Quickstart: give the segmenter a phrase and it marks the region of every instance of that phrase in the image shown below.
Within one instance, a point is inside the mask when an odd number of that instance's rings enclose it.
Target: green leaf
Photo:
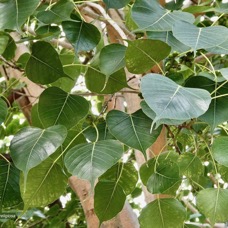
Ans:
[[[141,151],[144,155],[146,158],[146,151],[156,140],[160,133],[161,129],[155,130],[151,135],[150,131],[150,127],[152,122],[153,121],[149,118],[140,110],[132,114],[128,114],[117,110],[113,110],[108,113],[108,114],[106,118],[107,124],[110,131],[114,136],[116,138],[128,146]]]
[[[7,46],[9,40],[9,36],[6,34],[2,32],[0,32],[0,54],[1,56],[4,52]]]
[[[201,212],[208,218],[209,218],[212,225],[217,222],[226,222],[228,219],[228,213],[227,215],[228,207],[228,203],[227,205],[228,199],[228,190],[219,188],[215,189],[211,188],[212,189],[205,189],[199,192],[196,199],[197,206],[200,211]]]
[[[45,11],[42,11],[37,14],[37,19],[45,24],[57,23],[55,24],[57,24],[65,20],[69,20],[70,19],[70,15],[74,8],[74,4],[68,0],[60,0],[49,9]]]
[[[82,51],[89,51],[96,47],[98,44],[101,38],[100,32],[99,31],[94,25],[87,23],[83,21],[63,21],[62,24],[63,30],[66,35],[66,37],[71,44],[72,44],[74,48],[76,53],[78,53]]]
[[[39,41],[35,43],[34,43],[32,47],[32,53],[27,63],[25,70],[26,74],[30,80],[36,83],[42,84],[46,84],[51,83],[62,77],[69,77],[64,73],[62,65],[57,52],[49,43],[43,41]]]
[[[214,140],[214,142],[212,146],[212,153],[214,158],[218,163],[227,167],[228,167],[228,136],[220,136]]]
[[[171,198],[167,198],[163,199],[157,199],[154,201],[150,203],[143,209],[139,218],[140,226],[142,228],[168,228],[166,227],[173,228],[179,228],[183,227],[183,224],[186,217],[186,213],[185,209],[179,201],[175,199]]]
[[[105,140],[92,143],[86,143],[77,145],[69,150],[66,154],[64,159],[65,161],[65,165],[70,174],[77,176],[79,178],[89,180],[93,187],[96,179],[105,172],[117,162],[121,157],[123,153],[123,148],[121,144],[117,141],[113,140]]]
[[[50,87],[43,92],[40,96],[38,106],[39,116],[42,123],[44,127],[48,127],[54,125],[60,124],[65,126],[68,129],[74,126],[88,114],[89,108],[89,104],[87,100],[83,97],[67,93],[60,89],[56,87]]]
[[[122,8],[127,5],[130,1],[131,0],[104,0],[105,5],[106,3],[107,8],[111,8],[118,9]]]
[[[164,32],[147,32],[148,37],[149,39],[153,39],[162,41],[166,43],[172,48],[171,52],[177,52],[181,53],[186,52],[190,50],[190,47],[187,46],[182,43],[174,37],[171,31],[168,31]]]
[[[168,56],[171,50],[171,48],[165,43],[161,41],[157,40],[144,39],[142,40],[128,41],[129,44],[126,51],[126,57],[125,55],[126,65],[127,67],[130,72],[133,73],[137,74],[145,72],[155,65],[159,65],[159,62]]]
[[[25,176],[25,180],[28,173],[30,169],[38,165],[56,151],[58,147],[62,144],[67,134],[66,127],[59,125],[57,126],[53,126],[46,129],[43,129],[28,127],[22,129],[16,134],[11,142],[10,149],[11,156],[16,167],[22,171],[23,171]]]
[[[218,171],[221,176],[222,180],[225,180],[223,181],[228,182],[228,167],[222,165],[218,165]]]
[[[180,21],[178,23],[177,21],[173,27],[173,33],[174,37],[184,44],[190,47],[194,50],[203,49],[214,47],[221,44],[222,43],[228,38],[228,31],[226,27],[221,26],[201,27],[203,28],[196,27],[196,26],[186,22]]]
[[[13,38],[10,36],[8,36],[9,38],[7,45],[4,52],[3,51],[2,56],[7,60],[12,60],[12,58],[14,58],[17,47],[15,42]]]
[[[2,158],[0,158],[0,171],[1,169],[0,176],[0,212],[2,212],[2,209],[12,207],[22,202],[19,185],[19,178],[20,172],[13,164]]]
[[[118,44],[111,44],[106,46],[101,50],[100,55],[100,69],[102,73],[106,75],[110,75],[124,67],[125,67],[125,56],[126,48],[124,45]]]
[[[194,16],[191,14],[179,11],[174,11],[172,12],[163,8],[157,1],[151,0],[140,0],[135,2],[132,9],[132,17],[138,26],[138,30],[143,31],[171,31],[173,26],[176,22],[180,20],[183,21],[187,21],[191,23],[195,22],[194,21]]]
[[[209,52],[216,54],[228,54],[228,39],[226,40],[222,43],[218,45],[214,46],[216,47],[207,48],[206,50]]]
[[[142,94],[146,102],[151,109],[156,113],[156,117],[153,122],[153,124],[157,122],[157,126],[162,123],[169,124],[175,124],[175,122],[180,125],[180,121],[184,122],[193,118],[197,118],[208,110],[211,100],[210,94],[205,90],[201,89],[189,88],[185,88],[177,84],[170,79],[166,77],[156,74],[148,74],[142,78],[141,86]]]
[[[120,69],[120,70],[114,73],[108,77],[102,73],[97,69],[90,67],[89,67],[85,75],[85,80],[87,89],[88,89],[92,92],[98,93],[101,94],[112,94],[116,92],[117,92],[123,88],[128,87],[126,79],[126,75],[124,69]]]
[[[204,168],[201,161],[198,156],[191,153],[184,153],[179,156],[178,163],[180,169],[180,173],[183,175],[184,175],[192,180],[197,181],[195,182],[199,181],[199,178],[203,175],[204,171]]]
[[[7,115],[8,110],[6,102],[2,99],[0,97],[0,111],[1,109],[0,114],[0,125],[3,123]]]
[[[224,78],[227,80],[228,80],[228,68],[223,68],[219,70]]]
[[[94,204],[94,208],[95,212],[99,219],[101,223],[112,218],[118,214],[122,209],[124,205],[127,195],[131,193],[134,189],[137,182],[138,178],[137,172],[132,164],[128,163],[127,164],[119,163],[114,166],[108,170],[100,177],[95,189]]]
[[[34,12],[40,1],[41,0],[9,0],[7,1],[1,1],[0,4],[0,30],[9,29],[15,30],[14,29],[20,30],[21,25],[25,22],[28,17]]]
[[[199,119],[209,124],[211,128],[212,131],[220,124],[228,120],[228,100],[226,96],[216,98],[212,99],[211,103],[208,110],[201,116],[199,116]],[[205,77],[199,76],[195,76],[197,77],[193,77],[187,81],[185,86],[188,87],[192,87],[204,89],[211,93],[216,89],[216,93],[212,96],[217,96],[224,95],[228,93],[228,86],[224,85],[220,88],[219,88],[222,83],[217,83]]]
[[[52,159],[49,158],[43,162],[36,167],[30,170],[27,178],[26,187],[25,191],[24,180],[25,176],[21,175],[20,185],[23,199],[24,203],[24,210],[27,210],[28,208],[46,206],[54,201],[60,197],[65,191],[67,184],[67,178],[63,172],[62,172],[61,168],[58,164],[54,163]]]

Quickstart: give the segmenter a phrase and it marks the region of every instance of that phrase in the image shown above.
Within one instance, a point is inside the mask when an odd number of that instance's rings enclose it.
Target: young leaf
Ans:
[[[113,140],[105,140],[92,143],[85,143],[77,145],[69,150],[66,154],[64,159],[67,170],[73,175],[77,176],[79,178],[89,180],[92,186],[94,186],[95,180],[101,175],[105,172],[117,162],[121,157],[123,153],[123,148],[121,144],[117,141]]]
[[[219,188],[215,189],[211,188],[212,189],[205,189],[199,192],[196,199],[197,206],[200,211],[201,212],[208,218],[209,218],[212,225],[217,222],[226,222],[228,219],[228,213],[227,215],[228,207],[228,203],[227,205],[228,199],[228,190]]]
[[[156,117],[153,122],[153,124],[159,122],[159,124],[164,123],[168,124],[173,123],[173,121],[177,120],[177,123],[184,122],[192,118],[197,118],[208,110],[211,100],[210,94],[206,90],[200,89],[189,88],[185,88],[177,84],[170,79],[166,77],[156,74],[148,74],[142,78],[141,87],[142,93],[145,100],[149,107],[156,113]],[[171,121],[170,123],[169,118]]]
[[[139,218],[140,226],[142,228],[168,228],[166,227],[173,228],[179,228],[183,227],[183,224],[186,216],[186,212],[185,209],[181,203],[177,200],[173,198],[167,198],[163,199],[157,199],[154,201],[150,203],[143,209]]]
[[[66,127],[59,125],[57,126],[53,126],[46,129],[43,129],[28,127],[22,129],[16,134],[11,142],[10,148],[11,156],[16,167],[22,171],[23,171],[25,176],[25,180],[28,173],[30,169],[38,165],[56,151],[58,147],[62,144],[67,134]]]
[[[66,21],[62,22],[63,31],[64,31],[68,40],[73,46],[75,50],[75,53],[78,53],[82,51],[89,51],[96,47],[100,40],[101,36],[99,31],[94,25],[87,23],[83,21]]]
[[[51,83],[62,77],[69,77],[64,73],[62,65],[57,52],[49,43],[43,41],[39,41],[35,43],[34,43],[32,47],[32,53],[27,63],[25,70],[26,74],[30,80],[36,83],[41,84],[46,84]]]
[[[139,0],[141,1],[136,1],[132,9],[132,17],[138,26],[138,30],[143,31],[171,31],[173,26],[175,22],[180,21],[186,21],[190,23],[194,23],[194,16],[191,14],[179,11],[176,11],[172,12],[161,7],[161,6],[157,1],[151,0]]]
[[[1,109],[0,114],[0,125],[3,123],[7,115],[7,106],[6,102],[2,99],[0,97],[0,111]]]
[[[111,8],[118,9],[122,8],[127,5],[130,1],[131,0],[104,0],[105,5],[106,3],[107,8]]]
[[[157,40],[144,39],[142,40],[128,41],[129,44],[126,51],[126,57],[125,55],[126,65],[127,67],[130,72],[133,73],[137,74],[145,72],[155,65],[159,65],[159,62],[168,56],[171,50],[171,48],[165,43],[161,41]]]
[[[14,29],[20,30],[21,25],[25,22],[28,17],[34,12],[40,1],[41,0],[8,0],[6,1],[0,1],[0,30],[9,29],[16,30]]]
[[[108,114],[106,119],[108,127],[110,131],[114,136],[116,138],[128,146],[141,151],[144,155],[146,158],[146,149],[148,149],[156,140],[160,133],[161,129],[161,128],[154,130],[152,134],[150,133],[150,129],[152,121],[150,118],[149,118],[140,110],[132,114],[128,114],[117,110],[113,110],[108,113]]]
[[[67,177],[62,171],[61,167],[57,163],[53,164],[53,160],[49,158],[43,162],[36,167],[30,170],[27,178],[26,185],[26,189],[25,191],[24,180],[25,176],[21,175],[20,186],[24,203],[24,211],[31,207],[37,207],[46,206],[54,201],[60,197],[65,191],[67,184]]]
[[[60,89],[56,87],[50,87],[43,92],[40,96],[38,107],[39,117],[44,127],[48,127],[54,125],[60,124],[65,126],[68,129],[74,126],[88,114],[89,108],[89,104],[86,99],[80,96],[75,95],[67,93]]]
[[[176,22],[173,28],[173,35],[181,42],[190,47],[194,50],[203,49],[214,47],[224,42],[228,37],[228,31],[226,27],[220,26],[214,26],[203,28],[196,27],[195,25],[186,22],[181,21],[177,22]]]

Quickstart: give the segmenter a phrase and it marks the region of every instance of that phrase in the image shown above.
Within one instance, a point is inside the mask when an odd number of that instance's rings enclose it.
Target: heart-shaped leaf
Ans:
[[[142,40],[128,41],[129,44],[126,51],[126,57],[125,55],[126,65],[127,67],[130,72],[133,73],[137,74],[145,72],[155,65],[159,65],[159,62],[168,56],[171,50],[171,48],[165,43],[161,41],[157,40],[143,39],[145,40]]]
[[[187,88],[181,86],[177,84],[170,79],[166,77],[156,74],[148,74],[142,78],[141,86],[141,90],[144,98],[149,107],[156,113],[156,117],[153,122],[153,124],[159,121],[159,124],[163,123],[168,124],[173,123],[176,119],[180,124],[180,121],[184,122],[193,118],[197,118],[208,110],[211,100],[210,93],[203,89]],[[168,122],[170,118],[171,122]]]
[[[125,67],[125,56],[126,48],[124,45],[118,44],[111,44],[109,45],[108,45],[103,48],[102,49],[100,53],[100,69],[102,73],[106,75],[110,75],[124,67]],[[110,57],[111,55],[111,59]]]
[[[83,21],[64,21],[63,23],[62,21],[62,26],[68,40],[73,46],[75,50],[76,54],[82,51],[89,51],[96,47],[100,40],[101,36],[99,31],[94,25],[87,23]]]
[[[106,118],[107,124],[110,131],[114,136],[116,138],[128,146],[141,151],[144,155],[146,158],[146,151],[156,140],[160,133],[161,129],[161,128],[155,130],[151,135],[150,130],[152,120],[149,118],[140,110],[132,114],[128,114],[117,110],[113,110],[108,113],[108,114]]]
[[[183,227],[183,224],[186,217],[186,211],[183,205],[177,200],[173,198],[167,198],[163,199],[157,199],[154,201],[150,203],[143,209],[139,218],[140,226],[140,227],[145,228],[152,228],[150,227],[157,228],[179,228]]]
[[[36,83],[42,84],[46,84],[51,83],[62,77],[69,77],[64,73],[62,65],[57,52],[52,46],[52,45],[46,42],[42,41],[37,41],[39,42],[34,43],[32,47],[32,53],[28,61],[25,69],[26,73],[26,74],[30,80]]]
[[[104,0],[105,5],[106,3],[107,8],[112,8],[117,9],[122,8],[127,5],[130,1],[131,0]]]
[[[15,30],[14,29],[20,30],[21,25],[25,22],[28,17],[34,12],[40,1],[41,0],[8,0],[6,1],[1,1],[0,4],[0,30],[9,29]]]
[[[92,143],[86,143],[77,145],[68,151],[65,156],[65,165],[70,174],[77,176],[79,178],[89,180],[93,187],[96,179],[105,172],[117,162],[121,157],[123,153],[123,147],[118,141],[114,140],[105,140]]]
[[[218,45],[217,45],[214,47],[205,49],[208,50],[206,51],[216,54],[228,54],[228,39],[226,40],[222,43]]]
[[[16,134],[11,142],[10,149],[11,156],[16,167],[24,172],[25,178],[25,182],[28,173],[30,169],[38,165],[56,151],[58,147],[62,144],[67,134],[66,127],[59,125],[57,126],[53,126],[46,129],[42,129],[29,127],[24,128]]]
[[[108,170],[100,177],[95,189],[94,204],[94,208],[95,212],[99,219],[101,223],[112,218],[118,214],[122,209],[126,200],[126,196],[131,193],[134,189],[137,182],[138,178],[137,172],[132,164],[128,163],[126,164],[122,163],[118,163],[118,164],[114,166]],[[104,193],[105,195],[107,197],[104,197]]]
[[[228,219],[228,213],[227,215],[228,207],[228,190],[219,188],[215,189],[211,188],[212,189],[205,189],[199,192],[196,199],[197,206],[200,211],[201,212],[208,218],[209,218],[212,225],[216,222],[226,222]]]
[[[2,122],[4,122],[5,119],[7,115],[7,106],[6,102],[2,99],[0,97],[0,111],[1,109],[0,114],[0,126]]]
[[[180,21],[188,21],[189,23],[193,23],[194,21],[194,17],[192,14],[179,11],[174,11],[172,12],[161,7],[161,6],[157,1],[151,0],[139,0],[141,1],[136,1],[132,9],[132,17],[138,26],[138,30],[143,31],[171,31],[173,26],[175,22]]]
[[[67,128],[70,128],[74,126],[88,114],[89,108],[89,104],[86,99],[80,96],[74,95],[67,93],[60,89],[56,87],[50,87],[43,92],[40,96],[38,107],[39,117],[44,127],[47,127],[59,124],[63,125]]]
[[[195,25],[186,22],[180,21],[178,23],[177,21],[173,27],[173,35],[181,42],[190,47],[194,50],[203,49],[214,47],[224,42],[224,40],[228,39],[228,30],[226,27],[220,26],[214,26],[203,28],[196,27]]]

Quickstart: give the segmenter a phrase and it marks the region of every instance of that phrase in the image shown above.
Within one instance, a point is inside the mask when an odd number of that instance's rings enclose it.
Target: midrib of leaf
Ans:
[[[78,39],[76,41],[76,48],[75,46],[76,50],[77,51],[78,51],[79,41],[80,43],[81,31],[83,26],[83,22],[82,20],[80,27],[78,35]]]
[[[160,203],[160,199],[159,198],[157,199],[158,203],[159,211],[162,223],[163,228],[165,228],[164,220],[163,217]]]
[[[18,4],[18,0],[15,0],[16,12],[16,18],[17,30],[19,27],[19,21],[18,23],[19,19],[19,13]]]
[[[92,178],[93,176],[93,170],[92,172],[93,164],[93,160],[95,148],[96,142],[94,142],[93,144],[91,156],[90,162],[91,164],[90,174]],[[92,180],[91,186],[94,186],[94,180]]]
[[[195,50],[196,50],[198,45],[200,36],[202,29],[203,28],[199,28],[199,30],[196,42],[194,49]]]
[[[215,223],[216,219],[217,207],[218,203],[219,193],[220,188],[217,188],[217,193],[216,197],[214,210],[213,215],[213,220]]]

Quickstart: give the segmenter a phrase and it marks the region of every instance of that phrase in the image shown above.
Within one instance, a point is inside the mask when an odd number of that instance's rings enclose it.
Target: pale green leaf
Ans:
[[[0,54],[1,56],[4,52],[7,46],[9,40],[9,36],[6,34],[2,32],[0,32]]]
[[[106,3],[107,8],[112,8],[117,9],[122,8],[127,5],[130,1],[131,0],[104,0],[105,5]]]
[[[222,43],[218,45],[214,46],[216,47],[207,48],[206,50],[209,52],[216,54],[228,54],[228,39],[226,40]]]
[[[228,68],[223,68],[219,70],[224,78],[227,80],[228,80]]]

